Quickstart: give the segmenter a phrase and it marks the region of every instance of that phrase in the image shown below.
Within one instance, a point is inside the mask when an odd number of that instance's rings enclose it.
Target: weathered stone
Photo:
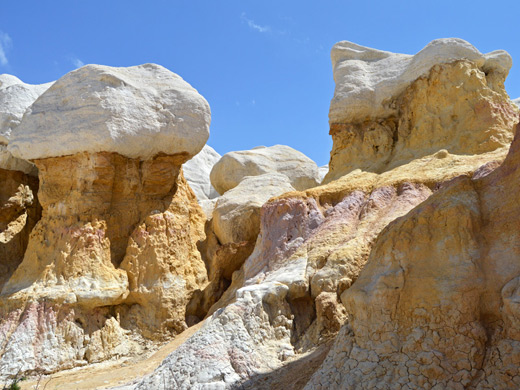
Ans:
[[[376,388],[403,381],[412,387],[450,388],[503,389],[515,388],[519,378],[520,335],[517,331],[518,305],[511,303],[516,300],[520,270],[518,264],[517,229],[510,230],[515,225],[520,204],[515,193],[520,173],[520,125],[516,137],[505,163],[494,171],[476,178],[461,177],[454,180],[404,217],[391,223],[377,239],[367,264],[356,283],[341,296],[350,316],[349,324],[338,338],[328,357],[306,388]],[[371,355],[383,370],[366,372],[361,369],[370,359]],[[337,367],[333,360],[338,356],[344,356]]]
[[[201,149],[208,135],[209,108],[205,100],[178,76],[157,65],[144,65],[127,69],[96,66],[86,66],[63,77],[44,93],[29,109],[11,135],[9,146],[24,158],[32,158],[39,170],[39,199],[43,209],[41,218],[32,231],[22,261],[3,286],[0,298],[1,327],[5,328],[0,357],[0,377],[15,375],[14,364],[23,360],[20,371],[50,372],[79,365],[142,352],[142,348],[181,332],[186,328],[186,309],[194,292],[203,289],[207,283],[206,269],[196,245],[204,238],[205,215],[181,173],[181,164]]]
[[[209,105],[203,97],[179,76],[156,64],[147,64],[125,68],[119,68],[97,65],[87,65],[67,74],[54,83],[30,108],[30,112],[11,135],[8,150],[16,157],[29,160],[70,155],[82,152],[94,153],[101,152],[113,152],[127,157],[145,160],[159,154],[182,155],[184,161],[197,154],[203,147],[209,135],[210,113]]]
[[[210,183],[210,173],[214,165],[220,160],[221,156],[212,148],[208,145],[205,145],[201,151],[187,162],[183,164],[183,172],[186,179],[199,201],[213,199],[220,196]]]
[[[480,154],[508,146],[512,139],[511,129],[515,124],[517,113],[502,85],[512,62],[506,52],[494,52],[484,56],[466,42],[459,40],[439,40],[433,42],[415,56],[394,55],[367,48],[360,48],[371,54],[363,63],[363,56],[352,59],[348,56],[356,51],[347,50],[344,60],[333,48],[333,58],[340,56],[334,69],[344,76],[335,75],[337,89],[331,105],[330,118],[330,130],[333,140],[329,172],[323,182],[329,182],[358,169],[371,172],[380,173],[422,157],[430,156],[443,149],[452,155]],[[388,91],[377,83],[373,86],[363,84],[378,79],[378,70],[385,79],[383,84],[388,86]],[[395,61],[395,71],[387,72],[385,64],[389,61]],[[361,87],[352,78],[354,74],[360,79]],[[394,78],[403,71],[402,79]],[[359,70],[353,73],[352,66]],[[371,92],[376,87],[377,93]]]
[[[30,174],[36,177],[37,173],[35,166],[28,161],[14,157],[7,149],[7,145],[11,136],[13,129],[18,126],[27,108],[44,92],[53,84],[32,85],[24,83],[13,75],[3,74],[0,77],[0,169],[15,170]]]
[[[318,169],[316,164],[302,153],[288,146],[282,145],[275,145],[270,147],[258,147],[251,150],[239,151],[231,152],[224,155],[213,168],[210,175],[212,184],[221,195],[235,187],[246,177],[273,173],[284,174],[289,180],[291,185],[298,190],[302,190],[316,186],[320,183]]]
[[[260,229],[260,210],[263,204],[272,197],[294,190],[290,183],[289,179],[284,175],[272,173],[255,176],[246,177],[235,187],[219,197],[213,213],[213,229],[221,244],[236,243],[244,241],[255,241]]]
[[[480,68],[483,64],[465,59],[451,58],[451,43],[436,42],[433,47],[445,47],[447,51],[439,55],[439,64],[432,63],[399,91],[399,106],[395,118],[389,117],[379,124],[383,135],[386,125],[393,133],[388,139],[392,148],[373,148],[379,136],[372,137],[355,131],[337,131],[334,145],[342,142],[344,160],[335,155],[341,148],[333,150],[331,165],[336,164],[338,180],[300,192],[291,192],[272,199],[262,206],[260,232],[253,252],[240,271],[235,272],[232,284],[203,326],[190,341],[171,355],[155,373],[137,386],[143,389],[170,383],[163,388],[215,387],[220,388],[257,388],[266,371],[290,370],[291,364],[304,354],[334,338],[345,319],[350,319],[336,338],[336,347],[329,355],[322,369],[309,384],[309,388],[404,388],[405,383],[416,383],[419,388],[434,387],[427,379],[449,374],[433,362],[439,358],[425,345],[417,359],[422,363],[409,373],[404,365],[391,372],[381,361],[384,351],[398,351],[392,323],[397,317],[387,315],[397,306],[392,289],[400,282],[383,268],[378,274],[385,277],[382,296],[375,292],[377,298],[389,303],[379,307],[376,301],[359,302],[362,308],[374,306],[373,315],[378,321],[375,333],[370,317],[359,309],[355,310],[356,302],[343,307],[339,298],[348,296],[369,258],[384,265],[389,261],[386,252],[377,252],[378,244],[409,246],[416,242],[421,260],[440,250],[446,261],[444,268],[427,270],[424,274],[433,279],[447,268],[451,260],[449,252],[442,249],[443,242],[457,241],[457,232],[465,233],[478,217],[473,214],[477,204],[472,200],[437,205],[438,224],[431,222],[431,233],[411,238],[403,233],[390,240],[393,225],[400,224],[434,199],[455,179],[469,182],[488,179],[504,159],[519,112],[509,101],[502,85],[507,66],[493,63],[509,56],[500,54],[485,57],[490,61],[487,75]],[[462,360],[459,375],[441,388],[455,388],[455,381],[465,384],[473,369]],[[463,211],[457,224],[445,235],[444,215],[451,213],[451,208]],[[452,348],[460,350],[466,339],[452,338],[449,328],[437,338],[447,338]],[[455,318],[449,323],[472,332],[472,325],[458,321],[459,312],[448,313]],[[459,273],[474,286],[480,282],[465,267]],[[459,110],[460,124],[450,116],[460,98],[464,107]],[[403,321],[420,321],[420,313],[405,312]],[[246,292],[262,302],[262,306],[243,299]],[[416,293],[423,299],[435,300],[437,295],[424,293]],[[406,357],[390,353],[388,360],[402,361]],[[232,352],[243,347],[247,349],[247,358]],[[271,350],[265,351],[266,337],[271,337]],[[371,343],[382,350],[372,350],[361,347]],[[405,300],[414,301],[416,292],[410,291]],[[436,123],[444,114],[451,119],[445,123]],[[361,292],[370,291],[372,284],[366,282]],[[360,332],[361,342],[351,336],[354,331]],[[425,284],[419,277],[411,287]],[[480,301],[471,294],[470,300],[476,305]],[[459,294],[452,301],[457,302],[465,298]],[[350,371],[357,374],[349,383]],[[514,282],[507,291],[516,291]],[[414,261],[411,256],[399,261]],[[359,324],[353,331],[350,323]],[[203,357],[195,362],[192,356]],[[284,331],[278,324],[286,324]]]

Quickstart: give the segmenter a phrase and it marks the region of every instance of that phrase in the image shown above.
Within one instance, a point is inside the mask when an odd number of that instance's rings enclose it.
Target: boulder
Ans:
[[[285,175],[273,173],[256,176],[245,177],[239,184],[219,197],[213,213],[213,229],[221,244],[236,243],[244,241],[255,241],[260,229],[260,210],[264,203],[272,197],[294,190],[289,179]]]
[[[275,145],[270,147],[261,146],[250,150],[230,152],[224,155],[213,168],[210,175],[211,181],[214,187],[221,195],[238,185],[246,176],[254,176],[272,173],[277,173],[282,174],[289,178],[291,185],[298,190],[303,190],[320,184],[318,168],[316,164],[302,153],[288,146],[282,145]]]
[[[334,79],[336,86],[329,112],[329,123],[339,123],[363,121],[366,117],[385,118],[398,114],[398,107],[392,104],[392,100],[401,94],[412,82],[429,73],[433,65],[440,65],[463,59],[473,62],[477,68],[488,74],[493,73],[501,79],[505,79],[512,65],[512,60],[509,54],[502,50],[495,51],[485,54],[480,53],[476,48],[466,41],[457,38],[435,39],[415,55],[393,53],[362,46],[348,41],[342,41],[335,44],[331,52]]]

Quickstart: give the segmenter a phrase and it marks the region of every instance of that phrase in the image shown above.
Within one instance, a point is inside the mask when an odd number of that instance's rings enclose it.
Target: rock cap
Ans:
[[[210,109],[206,100],[192,87],[179,76],[161,66],[154,64],[146,64],[127,68],[96,65],[86,65],[65,75],[34,102],[11,137],[8,148],[14,156],[30,160],[71,155],[81,152],[115,152],[130,158],[147,159],[161,153],[170,155],[185,154],[186,160],[200,151],[209,137]]]
[[[329,123],[341,123],[363,121],[368,117],[372,118],[377,117],[384,118],[396,113],[396,108],[392,107],[392,98],[398,96],[408,85],[421,76],[426,74],[434,65],[462,59],[467,59],[475,62],[480,69],[487,73],[492,71],[502,73],[506,77],[512,65],[511,56],[505,51],[499,50],[483,54],[470,44],[464,40],[456,38],[446,38],[432,41],[428,45],[415,55],[393,53],[362,46],[348,41],[342,41],[335,44],[332,49],[331,56],[334,78],[336,86],[329,112]]]

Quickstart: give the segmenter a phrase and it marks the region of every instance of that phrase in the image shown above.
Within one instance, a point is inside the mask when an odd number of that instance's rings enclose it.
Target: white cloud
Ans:
[[[7,33],[0,31],[0,65],[4,66],[8,64],[8,60],[6,54],[6,53],[12,46],[12,41],[10,37]]]
[[[259,25],[255,23],[252,19],[247,18],[245,13],[241,13],[241,18],[243,22],[247,23],[250,28],[261,33],[271,32],[271,27],[267,25],[265,26]]]
[[[71,61],[76,68],[79,68],[85,65],[83,61],[76,57],[72,57],[71,60]]]

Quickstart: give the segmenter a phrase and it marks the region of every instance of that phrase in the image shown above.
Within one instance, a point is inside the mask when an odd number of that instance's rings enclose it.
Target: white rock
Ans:
[[[518,106],[520,109],[520,98],[519,98],[512,100],[512,102]]]
[[[37,176],[38,170],[35,165],[27,161],[22,159],[16,158],[8,151],[6,145],[0,144],[0,169],[19,171],[29,174],[33,176]]]
[[[327,164],[328,165],[324,165],[320,167],[319,168],[319,173],[320,183],[321,183],[328,172],[329,170],[329,165]]]
[[[288,146],[282,145],[275,145],[270,147],[258,147],[251,150],[236,151],[225,154],[215,165],[212,170],[210,176],[212,184],[219,193],[222,194],[238,185],[246,176],[255,176],[270,173],[277,173],[285,175],[289,179],[292,186],[297,190],[304,190],[315,186],[320,183],[318,168],[315,162],[310,159],[302,153]]]
[[[33,164],[27,161],[13,157],[7,150],[7,146],[11,134],[14,128],[18,126],[27,108],[44,92],[53,84],[51,83],[36,85],[32,85],[24,83],[16,77],[8,74],[2,74],[0,77],[0,168],[4,169],[21,171],[32,174],[36,173],[37,171]]]
[[[340,123],[361,121],[368,117],[387,117],[395,113],[396,108],[392,106],[391,98],[399,95],[408,85],[419,77],[427,73],[434,64],[445,63],[464,58],[476,62],[478,66],[486,72],[490,71],[501,72],[507,74],[512,65],[512,60],[508,53],[501,50],[483,54],[470,44],[462,39],[448,38],[435,40],[430,43],[416,55],[398,54],[374,49],[358,45],[352,42],[344,41],[335,44],[331,52],[334,79],[336,86],[329,113],[329,123]]]
[[[263,204],[272,197],[294,190],[288,178],[284,175],[277,173],[271,173],[262,175],[246,177],[235,187],[219,197],[213,213],[213,228],[215,233],[222,244],[254,240],[258,234],[260,227],[260,210]]]
[[[184,175],[194,192],[200,202],[203,200],[213,199],[220,196],[210,183],[210,172],[214,165],[219,161],[221,157],[213,148],[206,144],[201,151],[190,160],[183,164],[183,169]]]
[[[160,153],[171,155],[184,154],[186,160],[198,153],[204,145],[209,135],[210,109],[205,99],[181,77],[154,63],[126,68],[119,68],[97,65],[87,65],[63,76],[32,105],[12,135],[7,149],[16,157],[30,160],[74,154],[81,152],[114,152],[131,158],[148,159]]]

